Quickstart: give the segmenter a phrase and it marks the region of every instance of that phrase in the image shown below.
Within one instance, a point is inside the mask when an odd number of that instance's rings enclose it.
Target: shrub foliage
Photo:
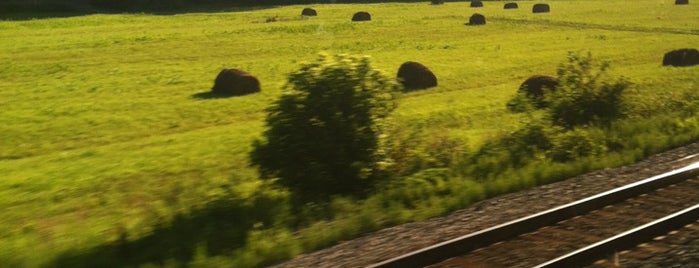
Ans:
[[[610,77],[608,70],[610,66],[609,62],[596,60],[588,51],[586,57],[576,53],[569,53],[567,61],[559,65],[557,71],[559,84],[556,91],[548,95],[548,113],[553,124],[567,128],[594,123],[607,124],[623,115],[622,110],[622,94],[631,84],[623,78],[614,79]]]
[[[505,137],[499,142],[483,148],[503,146],[508,157],[492,162],[492,167],[506,164],[518,166],[534,159],[548,159],[558,162],[567,162],[581,158],[603,154],[609,150],[608,146],[619,149],[615,142],[607,140],[602,129],[608,128],[613,121],[624,116],[624,92],[631,84],[623,78],[612,78],[609,74],[610,63],[594,59],[589,51],[586,55],[571,52],[563,63],[557,67],[556,89],[542,95],[545,105],[537,105],[536,100],[520,90],[516,96],[508,102],[507,107],[511,112],[531,112],[539,109],[543,117],[538,117],[521,129]],[[483,172],[475,172],[482,175]]]
[[[320,55],[317,61],[305,64],[297,71],[290,75],[284,93],[268,111],[266,122],[267,128],[264,134],[265,140],[256,140],[251,156],[252,164],[258,166],[262,176],[266,178],[278,178],[278,182],[292,190],[293,193],[306,199],[336,194],[359,193],[365,190],[377,176],[385,160],[381,140],[385,138],[384,127],[388,116],[395,106],[394,95],[399,89],[398,84],[391,78],[371,67],[369,58],[343,55],[330,56]]]

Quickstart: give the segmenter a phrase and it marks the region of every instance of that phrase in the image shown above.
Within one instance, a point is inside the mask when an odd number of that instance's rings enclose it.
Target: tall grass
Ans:
[[[533,15],[529,9],[533,2],[522,1],[518,11],[504,11],[500,2],[489,2],[479,11],[489,19],[485,27],[464,26],[473,11],[465,2],[435,6],[423,3],[314,5],[320,16],[301,19],[301,5],[245,11],[170,15],[136,14],[104,14],[30,20],[0,21],[0,183],[0,265],[9,267],[122,265],[223,265],[242,267],[265,265],[385,226],[436,216],[463,207],[476,200],[559,179],[593,169],[629,163],[668,148],[698,139],[696,92],[699,88],[699,68],[661,68],[662,54],[669,50],[699,44],[697,5],[675,6],[669,1],[612,1],[553,1],[551,14]],[[405,60],[422,62],[438,76],[439,87],[401,95],[395,114],[395,149],[401,157],[399,176],[382,190],[360,201],[340,196],[326,204],[308,204],[299,215],[291,214],[286,191],[261,181],[246,159],[253,140],[261,135],[265,108],[280,95],[288,74],[320,52],[370,55],[377,67],[392,75]],[[522,81],[533,74],[553,74],[568,51],[588,50],[612,63],[614,75],[623,75],[636,85],[630,91],[637,117],[611,126],[608,135],[625,139],[624,149],[596,159],[580,159],[566,164],[535,160],[503,169],[493,165],[502,155],[494,154],[480,166],[465,165],[479,149],[522,127],[527,116],[508,113],[504,106]],[[235,98],[202,98],[221,68],[241,68],[257,76],[263,85],[261,94]],[[350,23],[351,14],[360,10],[371,11],[373,22]],[[480,168],[483,176],[473,176],[472,170]],[[269,17],[278,17],[277,22],[266,22]]]

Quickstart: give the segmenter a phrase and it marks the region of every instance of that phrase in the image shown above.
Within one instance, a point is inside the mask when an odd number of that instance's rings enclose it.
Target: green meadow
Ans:
[[[674,6],[674,0],[582,0],[578,1],[549,1],[551,14],[531,14],[532,1],[520,1],[518,10],[503,10],[503,2],[486,1],[483,8],[470,8],[468,2],[356,4],[315,4],[319,16],[302,18],[301,5],[247,9],[233,9],[212,13],[183,12],[170,15],[146,14],[96,14],[71,17],[0,21],[0,267],[199,266],[253,267],[267,265],[387,226],[440,215],[494,195],[560,179],[594,169],[626,164],[666,149],[699,140],[699,67],[661,67],[663,54],[671,50],[699,46],[699,5]],[[325,204],[310,204],[297,213],[288,208],[288,192],[259,179],[257,170],[249,166],[248,153],[264,129],[265,110],[281,95],[289,74],[321,53],[371,56],[373,66],[393,77],[404,61],[417,61],[429,67],[439,79],[438,87],[400,94],[394,114],[396,144],[405,148],[401,165],[405,166],[390,191],[378,192],[362,200],[340,196]],[[542,162],[476,179],[466,158],[484,145],[522,127],[528,115],[508,113],[506,105],[526,78],[536,74],[556,75],[556,68],[571,51],[588,53],[611,64],[611,75],[625,77],[633,83],[627,94],[635,116],[614,126],[615,135],[630,142],[625,150],[565,164]],[[261,94],[216,99],[207,93],[222,68],[240,68],[256,76],[262,82]],[[464,25],[476,11],[486,16],[485,26]],[[372,22],[350,22],[351,15],[358,11],[369,11]]]

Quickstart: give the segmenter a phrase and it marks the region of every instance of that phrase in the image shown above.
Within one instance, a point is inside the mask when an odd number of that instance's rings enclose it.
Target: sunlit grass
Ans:
[[[314,59],[318,52],[370,55],[375,66],[394,76],[399,65],[408,60],[422,62],[436,74],[440,86],[428,90],[402,94],[394,115],[399,128],[421,131],[425,148],[449,138],[460,142],[459,150],[475,150],[485,141],[518,128],[524,116],[507,113],[504,105],[524,79],[534,74],[553,74],[568,51],[589,51],[613,64],[613,74],[626,76],[635,84],[632,92],[652,106],[665,96],[680,96],[681,90],[699,89],[699,68],[661,68],[662,55],[668,50],[699,45],[699,5],[674,6],[670,0],[618,1],[551,1],[552,13],[536,15],[530,13],[531,1],[520,2],[520,10],[502,10],[502,2],[485,2],[485,8],[474,10],[462,1],[437,6],[421,3],[334,5],[314,5],[320,16],[306,19],[299,17],[302,6],[276,7],[251,11],[168,15],[134,14],[100,14],[63,18],[0,22],[0,175],[0,266],[40,266],[67,252],[84,252],[117,240],[125,230],[132,241],[148,235],[156,225],[230,195],[245,200],[261,188],[256,171],[248,166],[247,156],[253,140],[263,131],[264,109],[279,96],[287,75],[307,59]],[[312,237],[323,224],[313,224],[284,255],[347,238],[368,229],[433,216],[486,196],[486,192],[498,193],[535,183],[530,177],[511,185],[501,180],[483,186],[470,180],[445,179],[460,192],[407,209],[404,204],[384,204],[380,195],[348,209],[348,215],[338,217],[330,226],[344,226],[326,237]],[[262,93],[243,97],[214,99],[198,99],[196,94],[208,91],[221,68],[241,68],[257,76],[262,84]],[[289,231],[279,226],[277,231],[257,230],[251,237],[289,238]],[[487,25],[473,28],[464,25],[475,11],[486,15]],[[350,23],[351,14],[360,10],[370,11],[373,22]],[[240,263],[260,263],[252,247],[236,249],[249,258]],[[371,213],[385,205],[391,217],[366,220],[383,212]],[[584,168],[553,167],[563,173]],[[366,215],[351,215],[366,207]],[[266,23],[273,16],[278,21]]]

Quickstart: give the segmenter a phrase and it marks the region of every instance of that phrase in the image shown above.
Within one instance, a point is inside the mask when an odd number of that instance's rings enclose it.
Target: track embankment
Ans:
[[[448,215],[419,222],[409,223],[380,230],[356,239],[342,242],[325,249],[301,255],[289,261],[278,264],[272,267],[365,267],[439,243],[451,240],[477,231],[504,223],[539,212],[547,210],[628,184],[682,167],[699,160],[699,142],[697,142],[652,156],[637,163],[621,167],[591,172],[562,181],[545,185],[514,193],[508,194],[482,201],[462,210],[456,211]],[[679,255],[672,258],[680,263],[683,257]]]

